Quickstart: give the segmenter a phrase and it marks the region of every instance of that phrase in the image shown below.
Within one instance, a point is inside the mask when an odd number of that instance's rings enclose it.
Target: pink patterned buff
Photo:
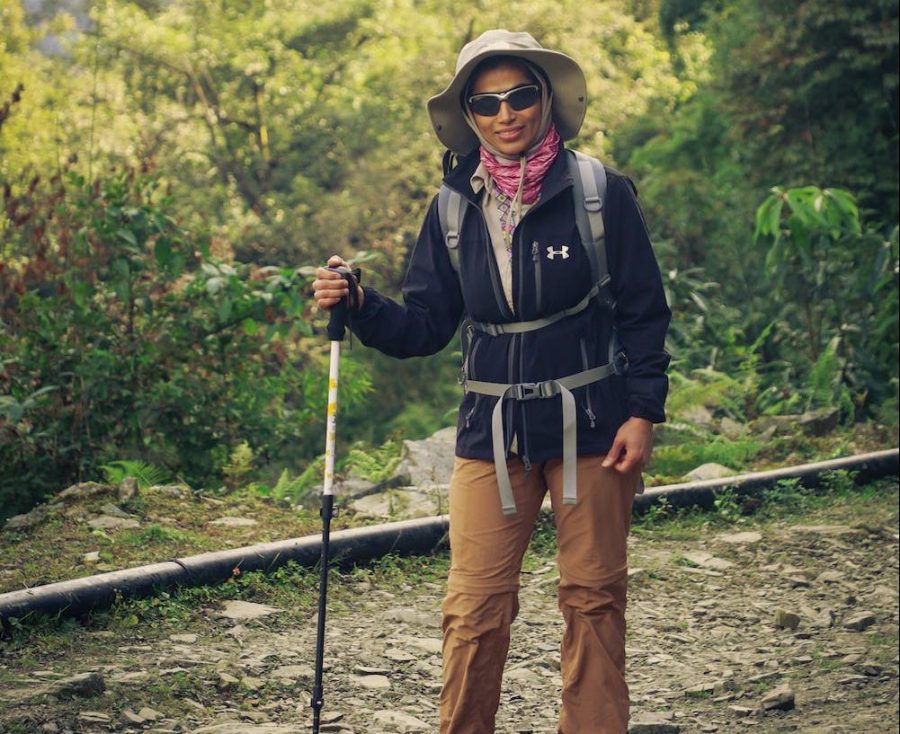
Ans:
[[[480,160],[487,169],[498,189],[512,199],[516,200],[520,185],[522,186],[521,199],[525,204],[532,204],[538,199],[544,176],[558,154],[560,138],[556,125],[552,122],[541,143],[527,153],[524,169],[524,182],[520,160],[500,159],[481,145],[480,150]]]

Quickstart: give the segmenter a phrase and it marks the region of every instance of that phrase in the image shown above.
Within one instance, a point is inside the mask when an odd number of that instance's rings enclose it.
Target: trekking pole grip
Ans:
[[[359,304],[358,282],[362,272],[358,269],[352,271],[347,267],[326,268],[340,274],[341,278],[347,281],[349,288],[348,297],[333,306],[329,311],[329,320],[327,328],[327,333],[330,341],[343,341],[345,334],[349,312],[358,308]]]

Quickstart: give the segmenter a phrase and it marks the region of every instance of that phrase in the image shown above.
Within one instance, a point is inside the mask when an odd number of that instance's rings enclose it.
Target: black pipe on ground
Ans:
[[[198,555],[0,594],[0,623],[7,627],[11,619],[22,619],[32,614],[75,616],[111,605],[116,598],[146,597],[175,586],[198,586],[223,582],[240,573],[274,570],[290,561],[313,568],[320,560],[320,536],[308,536],[293,539]],[[803,487],[814,488],[821,485],[825,474],[837,471],[850,472],[857,483],[866,483],[875,479],[900,473],[900,449],[884,451],[781,469],[717,479],[650,488],[635,498],[635,513],[643,513],[664,498],[671,507],[712,507],[716,494],[729,489],[739,496],[756,495],[783,480],[798,480]],[[444,515],[333,532],[330,538],[332,557],[337,564],[365,562],[392,553],[407,555],[430,553],[445,543],[449,517]]]
[[[664,498],[674,507],[699,507],[703,509],[712,509],[716,495],[726,490],[730,490],[740,497],[754,496],[782,481],[789,480],[798,480],[801,486],[812,490],[823,485],[823,478],[834,472],[842,471],[851,474],[855,483],[864,484],[876,479],[900,473],[900,448],[784,468],[722,478],[649,488],[635,498],[634,509],[639,514],[644,512]]]

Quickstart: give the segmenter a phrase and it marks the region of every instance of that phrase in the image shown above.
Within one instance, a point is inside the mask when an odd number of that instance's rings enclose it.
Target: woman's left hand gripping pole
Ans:
[[[345,267],[328,268],[340,274],[341,278],[346,279],[349,287],[348,297],[331,307],[327,331],[331,347],[328,390],[325,467],[323,487],[321,515],[323,524],[321,550],[315,669],[315,676],[311,704],[313,711],[313,734],[319,734],[321,710],[324,702],[323,687],[324,640],[329,556],[330,525],[333,514],[334,497],[333,492],[338,394],[340,346],[345,335],[350,311],[358,308],[359,301],[357,284],[360,274]]]

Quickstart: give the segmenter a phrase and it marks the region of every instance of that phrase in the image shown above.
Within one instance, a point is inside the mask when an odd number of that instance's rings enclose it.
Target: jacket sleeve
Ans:
[[[665,296],[660,272],[633,186],[625,176],[609,171],[605,218],[607,237],[607,252],[613,292],[616,302],[616,323],[622,346],[628,358],[629,366],[625,379],[629,415],[659,423],[665,421],[664,405],[668,390],[666,371],[671,358],[665,350],[665,338],[671,315]]]
[[[410,259],[410,263],[402,287],[403,305],[381,294],[377,290],[366,287],[363,307],[350,317],[350,326],[361,342],[390,356],[401,358],[430,355],[439,351],[450,341],[458,327],[463,308],[463,303],[458,277],[452,266],[441,230],[435,197],[429,209]]]

